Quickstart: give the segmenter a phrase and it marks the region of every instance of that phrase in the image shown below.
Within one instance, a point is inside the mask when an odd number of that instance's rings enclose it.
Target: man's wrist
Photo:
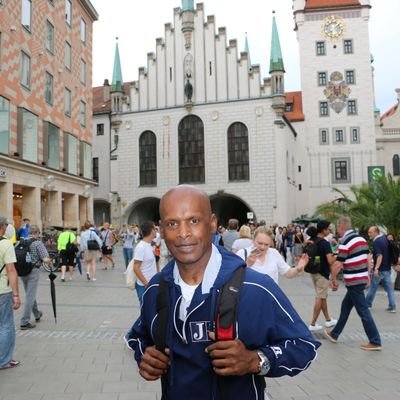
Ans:
[[[19,294],[13,294],[13,297],[19,297]]]

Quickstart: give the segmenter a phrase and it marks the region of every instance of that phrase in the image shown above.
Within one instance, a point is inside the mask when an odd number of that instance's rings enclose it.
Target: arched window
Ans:
[[[396,153],[393,157],[393,176],[399,176],[400,174],[400,168],[399,155],[397,154]]]
[[[243,123],[237,122],[229,126],[228,131],[228,159],[229,181],[249,181],[249,156],[248,133],[247,127]]]
[[[156,140],[156,136],[153,132],[149,131],[145,131],[140,135],[139,142],[139,157],[140,179],[140,186],[153,186],[157,185],[157,167]]]
[[[178,129],[179,162],[179,183],[205,183],[204,148],[204,127],[203,123],[199,117],[191,115],[184,118],[180,123]]]

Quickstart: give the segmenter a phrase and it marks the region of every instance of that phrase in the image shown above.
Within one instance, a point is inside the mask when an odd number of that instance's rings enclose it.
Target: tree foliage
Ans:
[[[394,180],[390,174],[388,176],[380,177],[374,180],[370,185],[364,183],[360,186],[350,186],[351,195],[346,194],[337,188],[332,189],[338,194],[338,198],[331,202],[324,203],[318,206],[316,212],[322,215],[332,222],[336,222],[337,218],[341,215],[347,215],[351,217],[354,226],[362,230],[366,229],[372,225],[376,225],[384,227],[387,231],[393,233],[398,239],[400,236],[400,180]]]

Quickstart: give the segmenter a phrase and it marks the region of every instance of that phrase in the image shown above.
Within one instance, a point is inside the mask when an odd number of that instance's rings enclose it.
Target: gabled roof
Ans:
[[[111,100],[109,99],[105,101],[104,100],[104,86],[99,86],[101,87],[94,87],[92,88],[93,96],[93,114],[111,112]]]
[[[292,111],[288,111],[284,113],[287,119],[291,122],[295,122],[304,121],[305,117],[304,116],[302,105],[302,92],[300,91],[296,91],[294,92],[287,92],[285,95],[285,101],[287,105],[291,105],[291,107]]]
[[[306,9],[331,8],[339,7],[356,6],[360,6],[360,1],[358,0],[306,0],[305,10]]]

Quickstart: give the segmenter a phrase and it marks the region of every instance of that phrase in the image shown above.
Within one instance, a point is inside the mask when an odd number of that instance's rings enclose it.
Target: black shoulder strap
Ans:
[[[6,266],[6,264],[5,264],[1,267],[0,271],[0,275]],[[6,239],[2,236],[0,236],[0,241],[4,239]]]
[[[236,332],[235,330],[240,292],[243,284],[244,276],[244,267],[240,267],[234,271],[229,281],[222,287],[218,300],[215,327],[216,340],[233,340],[236,336]]]
[[[166,345],[166,338],[168,321],[169,303],[169,295],[168,286],[161,274],[159,284],[159,290],[157,298],[157,305],[156,303],[158,318],[158,325],[157,329],[155,333],[155,345],[157,350],[164,352]]]

